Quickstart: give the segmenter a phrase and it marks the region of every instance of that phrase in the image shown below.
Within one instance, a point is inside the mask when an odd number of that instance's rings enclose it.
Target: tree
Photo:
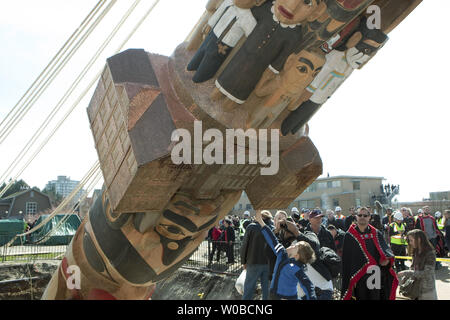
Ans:
[[[63,200],[63,196],[62,195],[57,193],[56,190],[55,185],[47,185],[41,192],[49,196],[51,203],[53,207],[57,207]]]
[[[21,191],[30,189],[30,187],[25,181],[21,179],[22,180],[14,180],[14,182],[5,193],[1,198],[5,198],[11,195]],[[7,185],[6,183],[2,183],[4,184],[0,187],[0,190],[3,190]],[[8,183],[8,184],[11,182],[11,178]]]

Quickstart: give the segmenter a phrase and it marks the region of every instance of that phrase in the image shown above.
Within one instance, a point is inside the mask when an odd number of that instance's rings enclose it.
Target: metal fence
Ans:
[[[7,245],[17,234],[0,234],[0,262],[15,262],[19,261],[28,262],[39,260],[58,260],[62,259],[67,249],[67,245],[38,245],[30,244],[26,237],[17,238],[12,245],[8,246]]]
[[[183,266],[185,268],[228,274],[237,275],[242,271],[242,266],[240,258],[240,251],[241,243],[239,240],[231,245],[221,241],[210,241],[204,240],[195,252]],[[66,252],[68,245],[41,245],[31,244],[25,237],[16,239],[12,245],[6,246],[7,243],[14,238],[15,234],[0,234],[0,262],[15,262],[19,261],[28,262],[44,260],[61,260]]]
[[[236,275],[240,274],[242,270],[242,266],[240,258],[240,251],[241,243],[240,241],[234,242],[231,246],[225,242],[221,241],[212,241],[204,240],[190,258],[183,266],[185,268],[197,269],[206,271]]]

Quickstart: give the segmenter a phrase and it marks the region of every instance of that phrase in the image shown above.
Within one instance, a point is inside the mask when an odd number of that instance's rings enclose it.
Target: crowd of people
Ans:
[[[261,285],[262,299],[309,299],[330,300],[334,299],[379,300],[396,299],[396,288],[410,277],[420,281],[420,292],[415,299],[437,299],[435,283],[435,270],[442,268],[441,262],[436,262],[436,257],[446,257],[449,248],[450,226],[450,211],[431,213],[431,208],[427,206],[414,213],[408,207],[399,210],[387,209],[383,218],[369,207],[350,208],[348,214],[344,215],[340,207],[323,212],[320,208],[299,210],[294,206],[289,213],[280,210],[273,216],[269,210],[257,210],[253,218],[247,210],[242,220],[237,216],[227,217],[216,226],[209,231],[208,238],[214,244],[208,258],[211,265],[215,252],[219,262],[221,251],[226,251],[227,263],[235,263],[233,243],[240,239],[240,259],[246,274],[242,300],[250,300],[254,299],[258,280]],[[413,257],[409,269],[405,263],[407,257]]]

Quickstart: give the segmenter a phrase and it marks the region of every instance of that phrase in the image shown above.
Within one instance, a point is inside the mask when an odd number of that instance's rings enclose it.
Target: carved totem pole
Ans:
[[[128,50],[109,58],[88,109],[88,114],[104,178],[103,195],[96,200],[73,239],[61,264],[46,289],[42,299],[150,299],[157,282],[167,277],[186,262],[205,238],[207,231],[232,210],[244,189],[255,209],[286,209],[322,172],[322,162],[318,151],[306,133],[305,125],[318,109],[354,70],[363,66],[385,42],[388,35],[422,0],[211,0],[188,41],[179,45],[170,57],[147,53],[143,50]],[[269,166],[267,161],[253,162],[228,161],[229,146],[216,141],[205,147],[212,137],[225,136],[230,129],[269,129],[272,134],[257,138],[247,132],[242,140],[231,138],[231,150],[241,150],[249,160],[254,150],[246,144],[246,135],[250,145],[269,145],[266,155],[270,152],[278,158],[276,173],[265,175],[260,173]],[[189,135],[200,136],[201,143],[188,144],[190,150],[184,149],[182,158],[196,158],[188,163],[175,163],[172,156],[179,140]],[[381,30],[372,30],[367,25],[367,8],[372,5],[380,8]],[[73,265],[80,269],[80,287],[67,285]],[[215,161],[203,161],[196,156],[211,150]],[[210,129],[215,133],[207,135],[204,131]]]

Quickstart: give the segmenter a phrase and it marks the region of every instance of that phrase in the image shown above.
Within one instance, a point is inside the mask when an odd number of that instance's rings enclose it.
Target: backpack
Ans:
[[[330,272],[333,279],[334,278],[338,277],[339,273],[341,273],[342,265],[342,261],[338,254],[333,250],[327,247],[321,247],[319,253],[319,258],[327,268]]]

